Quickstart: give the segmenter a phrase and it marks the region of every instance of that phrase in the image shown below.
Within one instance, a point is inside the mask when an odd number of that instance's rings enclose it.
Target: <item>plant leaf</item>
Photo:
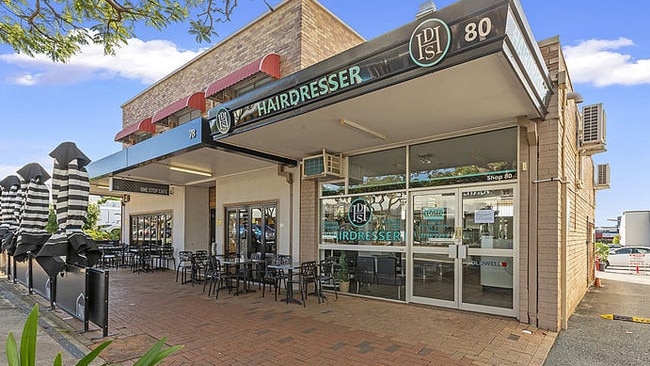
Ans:
[[[8,364],[10,366],[20,366],[20,361],[18,353],[18,347],[12,332],[9,332],[6,345],[6,352]]]
[[[152,365],[152,363],[155,359],[156,355],[159,353],[167,339],[168,338],[164,337],[157,342],[133,365],[136,366],[147,366]]]
[[[62,366],[62,357],[61,352],[59,352],[56,357],[53,363],[53,366]]]
[[[21,338],[20,351],[21,364],[24,366],[35,366],[35,361],[36,347],[37,331],[39,315],[38,305],[35,304],[27,319],[23,329],[23,333]]]
[[[94,359],[98,357],[102,350],[112,343],[113,342],[109,340],[102,343],[80,360],[78,361],[76,365],[79,366],[86,366],[90,364]]]
[[[151,366],[157,364],[164,359],[173,353],[183,348],[185,346],[181,345],[177,345],[177,346],[170,347],[159,352],[149,365]]]

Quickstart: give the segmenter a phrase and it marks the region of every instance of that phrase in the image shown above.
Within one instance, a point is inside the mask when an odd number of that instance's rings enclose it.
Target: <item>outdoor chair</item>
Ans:
[[[318,278],[319,294],[321,298],[326,299],[322,291],[325,287],[329,288],[333,288],[335,295],[336,299],[338,299],[338,294],[339,280],[336,275],[336,262],[334,257],[328,257],[320,261],[319,266]]]
[[[232,292],[232,288],[238,288],[238,277],[235,275],[224,270],[219,259],[215,256],[209,256],[207,259],[207,264],[205,272],[205,278],[203,290],[205,294],[206,285],[209,285],[208,290],[208,295],[209,297],[214,289],[215,295],[215,299],[218,299],[219,291],[223,288],[228,288],[229,292]],[[232,281],[237,279],[237,286],[233,286]]]
[[[304,307],[306,307],[306,300],[308,292],[308,287],[310,283],[314,283],[314,293],[318,298],[319,305],[321,301],[320,291],[318,283],[317,263],[314,261],[308,261],[301,263],[299,272],[291,278],[288,278],[286,286],[288,291],[291,291],[294,284],[298,284],[301,295],[301,300]],[[287,303],[289,303],[290,296],[287,296]]]
[[[187,283],[187,276],[188,272],[193,277],[193,253],[190,251],[179,251],[179,260],[178,264],[176,268],[176,282],[180,281],[179,280],[179,274],[181,278],[181,284]],[[192,281],[192,279],[189,280]]]
[[[288,277],[286,272],[282,269],[274,268],[270,268],[269,265],[291,265],[291,257],[287,255],[274,254],[270,257],[265,258],[266,271],[265,271],[264,275],[262,292],[262,296],[265,297],[265,290],[267,284],[274,289],[275,301],[279,300],[278,297],[279,290],[283,282],[286,288],[286,282]]]
[[[256,252],[251,254],[251,258],[250,258],[253,263],[251,265],[250,274],[249,278],[258,282],[258,289],[260,289],[263,284],[263,280],[265,275],[266,267],[266,261],[262,261],[262,252]]]

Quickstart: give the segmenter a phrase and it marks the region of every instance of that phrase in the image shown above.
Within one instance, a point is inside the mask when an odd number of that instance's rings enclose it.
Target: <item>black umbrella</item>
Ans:
[[[101,253],[95,242],[84,234],[82,229],[87,217],[88,198],[90,187],[86,165],[90,164],[90,159],[78,149],[73,142],[63,142],[49,154],[54,160],[54,166],[52,184],[52,195],[59,229],[45,244],[37,254],[37,261],[51,277],[65,269],[65,263],[86,266],[93,266],[101,257]],[[59,257],[66,256],[65,262]]]
[[[14,175],[9,175],[0,182],[1,191],[0,200],[0,238],[1,250],[7,250],[8,253],[12,255],[15,249],[14,233],[18,227],[18,222],[20,210],[20,203],[18,199],[18,192],[20,189],[20,181],[18,177]]]
[[[25,260],[30,252],[36,253],[47,240],[51,236],[46,230],[49,212],[49,191],[45,183],[51,176],[37,163],[31,163],[26,165],[17,171],[20,177],[21,186],[18,192],[18,198],[21,202],[18,228],[16,232],[16,246],[13,256],[17,261],[21,261]]]

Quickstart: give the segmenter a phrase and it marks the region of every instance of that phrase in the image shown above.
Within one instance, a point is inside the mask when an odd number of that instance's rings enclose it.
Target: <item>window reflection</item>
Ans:
[[[349,157],[348,162],[348,194],[368,192],[384,191],[402,189],[406,189],[406,151],[404,147],[395,149],[365,154]]]
[[[516,179],[517,169],[517,128],[502,130],[415,145],[410,148],[410,187],[422,187],[477,182],[499,182]]]

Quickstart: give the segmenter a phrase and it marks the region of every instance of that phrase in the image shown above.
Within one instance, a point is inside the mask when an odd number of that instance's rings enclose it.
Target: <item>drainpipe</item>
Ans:
[[[277,172],[278,176],[284,177],[286,181],[289,185],[289,252],[293,257],[293,215],[294,217],[293,208],[294,205],[293,200],[294,195],[293,192],[294,187],[293,184],[293,174],[285,170],[286,167],[283,165],[278,165],[278,169]],[[275,240],[278,240],[277,235]]]
[[[528,254],[527,271],[528,307],[527,311],[528,323],[532,325],[538,326],[538,225],[538,196],[537,192],[538,162],[538,141],[537,124],[524,117],[519,117],[518,122],[519,126],[525,128],[528,146],[528,168],[529,172],[528,187],[529,192],[528,207],[528,219],[529,223],[528,236]]]

